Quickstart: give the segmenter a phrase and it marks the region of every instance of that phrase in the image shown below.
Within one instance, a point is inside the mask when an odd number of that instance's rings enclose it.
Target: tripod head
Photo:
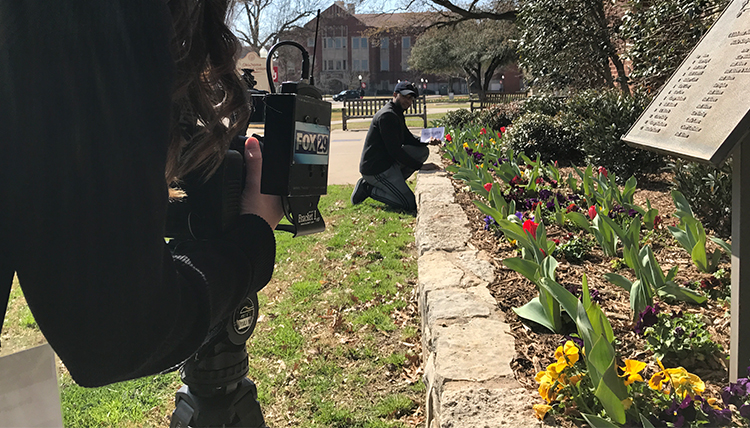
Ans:
[[[267,428],[257,398],[257,389],[254,383],[246,377],[248,370],[248,356],[245,345],[255,328],[258,315],[258,302],[256,293],[250,293],[238,307],[222,329],[218,329],[196,354],[187,361],[179,371],[184,385],[176,394],[175,407],[169,428],[208,427],[240,427]]]

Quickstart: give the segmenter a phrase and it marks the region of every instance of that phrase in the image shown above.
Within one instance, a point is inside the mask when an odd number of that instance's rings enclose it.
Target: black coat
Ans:
[[[164,0],[144,0],[57,2],[30,0],[0,2],[0,290],[9,287],[15,271],[29,306],[43,334],[80,385],[96,386],[157,373],[173,367],[186,359],[203,343],[209,329],[226,319],[249,290],[259,290],[271,279],[276,248],[272,229],[261,217],[244,215],[238,228],[222,239],[183,244],[172,254],[163,241],[168,196],[164,176],[169,128],[173,66],[169,56],[170,17]]]
[[[397,162],[412,169],[417,170],[422,167],[422,162],[414,159],[401,147],[405,145],[425,145],[410,132],[405,123],[404,110],[397,103],[390,101],[374,115],[364,143],[360,164],[360,173],[364,175],[374,175],[382,173]]]

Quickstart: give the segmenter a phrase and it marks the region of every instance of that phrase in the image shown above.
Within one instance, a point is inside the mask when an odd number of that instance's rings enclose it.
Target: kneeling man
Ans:
[[[429,154],[429,148],[410,132],[406,125],[404,113],[418,96],[418,91],[412,83],[403,80],[397,84],[394,90],[393,99],[375,114],[364,143],[359,169],[362,176],[356,184],[351,197],[352,204],[358,204],[370,197],[394,208],[409,211],[416,211],[416,199],[406,181],[418,169],[430,170],[439,168],[433,163],[425,163]],[[438,144],[439,140],[431,139],[429,144]]]

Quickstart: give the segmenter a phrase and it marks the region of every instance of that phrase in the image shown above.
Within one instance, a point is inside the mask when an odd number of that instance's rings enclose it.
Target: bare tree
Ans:
[[[282,35],[296,28],[300,28],[308,17],[312,17],[320,7],[322,0],[238,0],[237,10],[246,22],[237,22],[236,27],[236,32],[239,39],[257,52],[262,48],[269,48],[278,41]]]

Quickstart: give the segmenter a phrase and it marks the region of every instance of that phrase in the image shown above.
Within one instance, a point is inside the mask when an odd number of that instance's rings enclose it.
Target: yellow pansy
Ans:
[[[538,390],[539,394],[547,403],[551,403],[552,402],[554,397],[552,396],[551,392],[551,388],[552,384],[550,383],[544,382],[539,385],[539,386]]]
[[[700,396],[705,390],[705,384],[698,376],[688,372],[682,367],[665,369],[660,361],[656,360],[662,370],[654,374],[649,381],[649,387],[655,390],[664,392],[665,394],[669,394],[673,386],[676,394],[683,400],[687,395],[691,397]]]
[[[464,142],[463,145],[464,148],[468,148],[468,143],[466,142]]]
[[[569,366],[573,366],[577,362],[579,358],[579,350],[573,341],[569,340],[562,346],[559,346],[555,352],[555,358],[560,362],[566,362]]]
[[[625,377],[625,385],[629,385],[637,381],[643,382],[644,380],[639,373],[646,367],[646,363],[635,360],[625,360],[625,367],[619,367],[625,373],[619,377]]]
[[[715,403],[717,403],[717,399],[713,397],[710,397],[706,399],[707,404],[709,404],[713,409],[717,410],[721,410],[724,409],[720,406]]]
[[[562,372],[567,366],[567,362],[558,360],[556,363],[552,363],[547,367],[547,371],[553,379],[557,379]]]
[[[544,404],[534,404],[533,407],[535,414],[538,419],[543,420],[546,415],[546,414],[552,407],[548,405]]]
[[[495,144],[496,140],[495,142],[494,138],[491,138],[490,141],[491,144]]]

